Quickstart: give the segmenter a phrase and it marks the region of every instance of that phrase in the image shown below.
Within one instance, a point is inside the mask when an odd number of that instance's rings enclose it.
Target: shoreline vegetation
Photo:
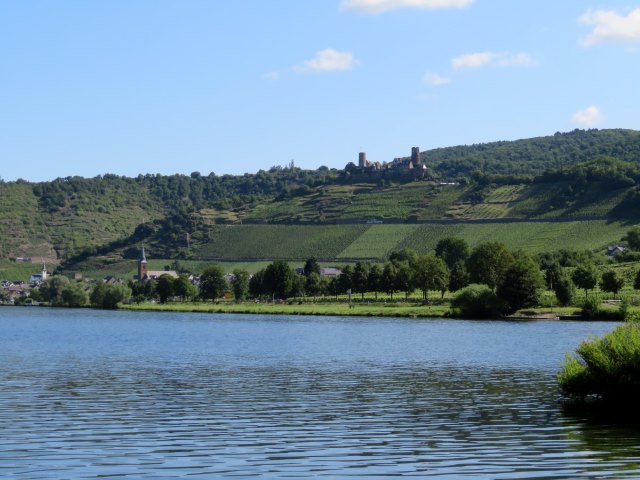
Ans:
[[[640,323],[637,315],[604,336],[584,340],[573,354],[567,354],[565,361],[557,377],[560,389],[567,399],[565,407],[569,410],[579,410],[583,413],[624,413],[626,420],[630,419],[629,415],[633,415],[633,420],[637,421],[640,417],[637,412],[637,398],[640,391]],[[611,410],[612,406],[620,410]]]

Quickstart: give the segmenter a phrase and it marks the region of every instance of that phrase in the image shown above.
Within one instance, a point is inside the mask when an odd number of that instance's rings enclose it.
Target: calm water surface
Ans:
[[[135,313],[0,307],[0,478],[190,477],[337,478],[409,476],[443,478],[640,478],[640,431],[591,423],[563,415],[554,378],[566,351],[572,351],[583,338],[611,331],[616,324],[541,322],[518,323],[441,320],[366,319]]]

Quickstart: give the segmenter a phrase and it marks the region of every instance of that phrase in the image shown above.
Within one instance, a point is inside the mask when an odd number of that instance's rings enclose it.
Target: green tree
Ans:
[[[553,289],[559,304],[562,306],[567,306],[572,305],[575,299],[575,286],[573,282],[569,276],[565,273],[561,272],[559,276],[556,277],[553,283]]]
[[[170,298],[174,296],[174,278],[167,274],[163,274],[158,278],[156,287],[156,291],[160,299],[160,303],[164,304]]]
[[[470,249],[468,244],[464,239],[458,238],[446,238],[439,241],[436,246],[436,256],[442,259],[446,264],[448,269],[452,270],[455,265],[466,262],[469,256]]]
[[[65,306],[75,308],[79,307],[83,307],[87,305],[89,301],[89,297],[82,287],[77,283],[70,283],[61,291],[61,304]]]
[[[392,252],[389,256],[389,260],[396,263],[403,262],[413,263],[417,257],[417,254],[413,250],[408,248],[404,248],[404,249],[397,251]]]
[[[90,304],[94,307],[99,308],[103,308],[104,298],[107,288],[106,284],[100,281],[93,289],[90,295]],[[140,283],[139,281],[135,283]]]
[[[264,286],[264,275],[265,269],[261,269],[252,276],[249,281],[249,292],[252,298],[259,298],[266,294]]]
[[[353,290],[353,267],[350,265],[346,265],[341,269],[341,274],[337,277],[339,286],[342,294],[346,293],[350,290]]]
[[[602,290],[617,295],[619,291],[623,288],[625,283],[623,278],[614,270],[610,270],[603,273],[600,284]]]
[[[353,272],[352,279],[352,284],[355,292],[361,294],[361,299],[364,300],[364,294],[368,291],[368,287],[369,265],[361,262],[356,262]]]
[[[452,267],[449,273],[449,284],[448,288],[450,292],[456,292],[465,287],[469,285],[470,281],[470,277],[465,265],[463,262],[456,262]]]
[[[233,270],[233,278],[231,282],[232,290],[236,301],[242,301],[246,299],[249,292],[249,284],[250,276],[248,272],[244,270],[238,269]]]
[[[97,308],[113,309],[117,308],[118,303],[128,301],[132,294],[132,290],[129,286],[121,284],[113,285],[108,285],[101,282],[95,286],[90,296],[91,305]]]
[[[381,289],[382,270],[378,264],[375,264],[370,267],[368,278],[368,286],[367,288],[369,292],[374,292],[376,301],[378,298],[378,293]]]
[[[634,289],[636,290],[640,290],[640,270],[638,270],[635,277],[634,282]]]
[[[424,301],[428,300],[428,290],[436,290],[442,292],[446,291],[448,284],[448,273],[446,265],[442,258],[431,255],[417,257],[414,266],[414,278],[415,284],[422,292]]]
[[[396,279],[397,273],[397,265],[393,262],[386,262],[383,269],[380,284],[381,290],[390,295],[392,301],[393,299],[393,295],[397,290],[397,283]]]
[[[173,294],[178,297],[182,298],[183,301],[187,301],[193,299],[196,295],[197,291],[195,286],[191,282],[186,274],[181,274],[178,278],[173,281]]]
[[[323,294],[325,286],[323,279],[318,273],[313,272],[306,277],[305,288],[306,293],[314,298],[314,302],[318,295]]]
[[[131,289],[127,285],[121,284],[117,284],[115,285],[108,285],[103,299],[103,308],[110,309],[115,309],[119,303],[123,303],[128,301],[131,296]]]
[[[627,242],[628,247],[632,250],[636,251],[640,250],[640,226],[634,226],[631,230],[630,229],[622,239]]]
[[[291,294],[294,284],[294,276],[295,274],[289,264],[282,260],[277,260],[266,267],[264,274],[263,283],[266,290],[268,292],[272,295],[272,298],[284,299]]]
[[[598,273],[595,267],[592,264],[588,263],[579,265],[574,271],[572,275],[572,279],[574,283],[577,287],[585,290],[585,295],[587,295],[588,291],[596,287],[598,280]]]
[[[203,272],[200,278],[200,296],[204,299],[209,299],[213,301],[223,296],[227,288],[227,282],[224,276],[223,270],[217,265],[211,265]]]
[[[57,275],[49,278],[43,282],[40,288],[44,300],[47,301],[56,306],[64,304],[62,297],[62,293],[69,284],[69,280],[66,276]]]
[[[506,272],[514,261],[514,257],[504,244],[500,242],[486,242],[477,246],[472,252],[467,262],[467,268],[470,275],[470,281],[474,283],[483,283],[490,287],[494,291],[501,282]]]
[[[540,290],[544,288],[544,279],[537,263],[527,256],[523,255],[519,255],[514,262],[505,273],[502,281],[497,289],[497,295],[505,302],[507,309],[507,313],[512,313],[522,308],[533,307],[539,305],[540,295]]]
[[[319,263],[315,257],[311,257],[306,260],[303,270],[304,274],[307,277],[313,273],[315,273],[319,275],[321,271],[321,268]]]
[[[413,273],[410,263],[406,261],[402,261],[398,262],[392,261],[391,263],[396,263],[395,284],[396,290],[401,291],[405,293],[405,300],[408,300],[409,295],[415,288]]]

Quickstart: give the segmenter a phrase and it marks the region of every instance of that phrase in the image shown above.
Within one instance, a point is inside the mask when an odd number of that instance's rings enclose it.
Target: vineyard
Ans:
[[[211,240],[196,251],[193,256],[203,258],[228,259],[304,259],[314,256],[320,258],[335,258],[367,230],[368,225],[357,225],[332,226],[284,225],[254,225],[220,226],[212,227],[210,232]]]
[[[580,249],[601,250],[611,243],[619,241],[629,228],[628,224],[599,220],[559,222],[471,223],[430,224],[304,226],[300,225],[250,225],[217,227],[212,240],[195,253],[195,257],[211,259],[247,259],[262,260],[279,258],[297,261],[312,256],[325,259],[349,260],[358,259],[384,259],[394,250],[409,248],[421,254],[431,253],[439,240],[450,237],[461,237],[473,246],[486,241],[502,241],[512,250],[520,249],[532,253],[565,249]]]

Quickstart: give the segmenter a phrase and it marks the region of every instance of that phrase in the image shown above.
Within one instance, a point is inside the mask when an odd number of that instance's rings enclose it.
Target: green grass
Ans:
[[[32,274],[40,273],[43,265],[36,263],[30,263],[16,262],[5,260],[0,260],[0,280],[8,280],[14,282],[20,281],[27,282]],[[51,271],[55,267],[48,265],[48,270]]]
[[[124,305],[120,308],[131,310],[167,311],[190,312],[225,313],[268,314],[350,316],[401,317],[429,318],[436,318],[446,316],[449,310],[447,305],[426,306],[413,304],[390,304],[378,303],[364,304],[332,303],[295,303],[291,304],[251,303],[233,303],[222,302],[218,303],[173,303],[164,305],[148,303]]]

